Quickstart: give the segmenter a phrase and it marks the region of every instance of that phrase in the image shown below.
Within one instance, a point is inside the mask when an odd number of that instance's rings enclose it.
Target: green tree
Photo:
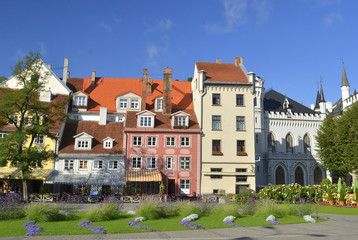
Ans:
[[[41,166],[42,161],[50,159],[54,157],[54,152],[47,149],[46,147],[40,148],[35,144],[35,140],[41,136],[53,139],[56,139],[56,133],[51,132],[51,128],[60,122],[64,121],[66,117],[64,111],[67,101],[58,104],[53,103],[43,102],[39,100],[39,94],[44,88],[48,75],[40,72],[42,61],[39,53],[34,53],[30,52],[29,55],[24,57],[24,60],[20,61],[12,68],[13,72],[13,76],[17,80],[18,90],[10,89],[3,85],[0,89],[0,130],[10,124],[12,129],[2,141],[0,145],[0,165],[4,166],[10,163],[11,166],[16,167],[22,171],[23,195],[25,201],[28,201],[28,180],[33,166]]]
[[[317,151],[323,163],[323,166],[328,169],[332,173],[338,175],[343,175],[357,171],[358,167],[358,102],[351,105],[341,116],[334,118],[331,114],[324,120],[317,133],[317,144],[318,148]]]

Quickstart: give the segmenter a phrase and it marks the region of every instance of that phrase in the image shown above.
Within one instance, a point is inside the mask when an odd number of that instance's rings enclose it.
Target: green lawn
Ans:
[[[54,235],[67,235],[90,234],[96,234],[91,231],[79,226],[77,224],[85,219],[84,212],[77,212],[78,216],[76,220],[55,222],[40,222],[34,223],[44,229],[44,231],[37,236]],[[145,230],[135,228],[128,225],[127,222],[134,220],[134,217],[130,218],[125,218],[109,221],[90,223],[94,226],[102,226],[108,234],[119,233],[124,233],[145,232]],[[183,227],[179,223],[183,217],[172,217],[158,220],[149,220],[139,223],[140,225],[144,225],[160,231],[170,231],[191,230],[191,228]],[[0,237],[19,236],[24,236],[27,231],[22,225],[28,220],[22,219],[17,220],[0,221]],[[222,220],[224,220],[213,216],[202,216],[195,223],[201,224],[205,229],[222,228],[231,228],[236,226],[229,226],[224,224]],[[261,218],[250,216],[243,216],[235,220],[235,223],[240,224],[246,227],[256,226],[272,225],[265,221],[265,218]],[[288,216],[277,220],[282,224],[305,223],[304,219],[302,217]]]
[[[324,206],[318,205],[318,213],[334,214],[347,215],[358,215],[358,208],[350,208],[342,207],[328,206]]]

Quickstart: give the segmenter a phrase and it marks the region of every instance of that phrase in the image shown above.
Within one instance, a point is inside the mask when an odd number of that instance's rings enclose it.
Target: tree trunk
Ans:
[[[22,179],[23,193],[23,200],[26,202],[28,202],[28,183],[27,179]]]

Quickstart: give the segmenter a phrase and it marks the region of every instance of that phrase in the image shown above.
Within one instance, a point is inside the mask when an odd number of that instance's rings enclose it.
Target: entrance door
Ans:
[[[168,179],[168,195],[175,195],[175,179]]]
[[[107,186],[105,185],[103,186],[102,187],[102,195],[110,195],[111,193],[111,186]]]

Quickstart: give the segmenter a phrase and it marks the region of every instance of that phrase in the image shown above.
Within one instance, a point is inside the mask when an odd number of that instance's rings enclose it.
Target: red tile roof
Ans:
[[[155,119],[154,129],[172,129],[171,124],[171,115],[165,115],[161,112],[157,112],[151,111],[156,114]],[[127,112],[126,121],[126,129],[131,128],[137,128],[137,115],[138,111],[129,111]],[[187,113],[190,114],[189,123],[189,127],[186,129],[200,129],[195,113],[193,109],[187,109],[182,111]]]
[[[80,121],[78,122],[74,122],[66,123],[62,139],[60,145],[59,152],[60,154],[67,153],[83,153],[92,154],[97,153],[118,154],[123,153],[123,123],[119,122],[110,122],[105,125],[99,125],[97,121]],[[91,150],[75,150],[75,138],[72,137],[81,133],[84,132],[94,137],[92,140],[92,146]],[[114,139],[113,145],[113,149],[104,149],[103,145],[103,141],[106,137],[110,137]]]
[[[215,63],[201,62],[197,62],[196,64],[198,71],[203,70],[206,72],[206,77],[207,81],[224,82],[229,82],[248,83],[248,79],[245,74],[242,70],[240,66],[235,66],[235,64],[227,63]]]
[[[100,107],[107,107],[108,112],[116,112],[116,97],[124,94],[130,92],[134,93],[142,97],[142,79],[134,78],[96,78],[95,84],[91,86],[91,78],[75,79],[70,78],[68,81],[68,85],[70,84],[77,91],[81,91],[89,95],[88,107],[87,110],[98,112]],[[172,81],[172,97],[173,109],[193,109],[191,90],[191,83],[182,81]],[[152,94],[147,94],[146,100],[147,106],[149,110],[154,108],[154,99],[163,95],[163,80],[152,80]],[[82,87],[80,87],[82,81],[83,83]]]

